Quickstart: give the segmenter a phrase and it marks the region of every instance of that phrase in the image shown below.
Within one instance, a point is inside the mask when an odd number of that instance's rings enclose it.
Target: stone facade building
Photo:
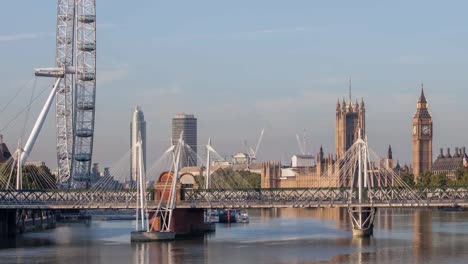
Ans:
[[[360,132],[363,139],[365,136],[365,107],[364,102],[362,99],[360,106],[357,101],[354,105],[351,100],[347,104],[344,98],[340,105],[339,99],[336,106],[336,127],[335,134],[336,154],[338,159],[343,158],[346,151],[351,147],[358,138]]]
[[[444,149],[440,149],[440,153],[437,158],[434,162],[432,168],[432,173],[435,175],[442,174],[446,175],[448,179],[452,180],[456,180],[456,174],[457,170],[462,169],[468,167],[468,157],[466,153],[466,147],[460,148],[455,148],[455,152],[452,156],[449,147],[444,155],[443,150]]]
[[[324,154],[322,146],[316,157],[316,163],[313,167],[282,168],[281,163],[279,162],[268,162],[262,163],[261,180],[261,188],[309,188],[313,187],[317,188],[338,187],[347,187],[351,185],[351,182],[343,180],[343,175],[339,176],[340,167],[343,163],[343,161],[337,159],[330,154],[326,156]],[[389,146],[388,155],[386,159],[382,159],[378,163],[372,162],[369,167],[369,172],[379,173],[379,175],[390,168],[394,170],[393,163],[391,146]],[[387,176],[385,177],[371,179],[374,186],[389,186],[394,184],[393,178]],[[294,172],[294,176],[285,176],[283,172],[291,170]],[[397,168],[401,165],[397,164]]]
[[[294,176],[284,177],[282,174],[282,168],[280,162],[267,162],[262,164],[262,168],[261,175],[262,179],[261,184],[262,188],[297,188],[320,187],[334,187],[347,186],[351,183],[345,182],[340,182],[338,173],[343,161],[342,159],[346,152],[359,137],[359,132],[363,137],[365,134],[365,108],[364,101],[354,103],[350,100],[348,103],[344,100],[340,103],[339,99],[336,106],[336,128],[335,132],[336,146],[336,155],[329,154],[325,155],[322,146],[316,156],[315,165],[302,167],[290,168],[294,173]]]
[[[335,133],[336,139],[336,155],[329,154],[325,155],[322,146],[316,156],[315,165],[308,167],[301,167],[283,168],[279,162],[267,162],[262,164],[261,179],[261,188],[299,188],[322,187],[346,187],[351,185],[351,182],[345,181],[343,175],[339,175],[340,169],[344,162],[343,158],[346,152],[359,137],[359,133],[363,137],[365,137],[365,108],[364,101],[354,103],[343,100],[341,104],[338,100],[336,107],[336,129]],[[394,169],[393,156],[391,146],[389,146],[387,158],[370,164],[369,171],[382,173],[386,169]],[[394,184],[393,179],[387,176],[385,179],[376,178],[372,180],[375,186],[388,186]],[[290,170],[294,172],[293,176],[289,175]],[[288,175],[284,175],[287,169]],[[398,168],[401,165],[397,164]]]

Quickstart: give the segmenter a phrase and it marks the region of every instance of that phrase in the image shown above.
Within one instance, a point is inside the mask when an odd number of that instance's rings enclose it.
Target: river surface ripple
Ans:
[[[375,221],[374,236],[368,239],[358,239],[352,237],[348,215],[344,209],[329,208],[331,209],[289,209],[249,210],[250,224],[217,224],[217,232],[201,237],[170,242],[148,243],[130,243],[130,233],[135,223],[131,221],[92,221],[88,223],[59,224],[56,229],[21,235],[14,241],[3,241],[0,245],[0,263],[112,263],[152,263],[171,264],[194,263],[269,263],[445,263],[468,263],[468,212],[450,212],[438,210],[383,209],[378,211]]]

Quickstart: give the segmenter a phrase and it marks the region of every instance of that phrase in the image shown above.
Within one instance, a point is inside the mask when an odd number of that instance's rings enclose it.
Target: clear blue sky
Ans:
[[[134,1],[98,0],[98,80],[95,161],[108,165],[123,156],[129,146],[129,122],[134,106],[141,103],[148,125],[149,160],[154,160],[168,145],[170,134],[170,119],[177,112],[194,113],[199,119],[199,144],[204,144],[210,135],[217,150],[224,154],[243,150],[241,139],[246,139],[253,145],[262,128],[266,129],[264,141],[258,155],[259,159],[283,160],[298,150],[295,134],[307,129],[309,137],[309,147],[314,153],[322,143],[326,152],[334,151],[335,104],[337,99],[347,95],[348,76],[353,78],[353,98],[365,98],[367,109],[367,130],[371,147],[384,155],[388,144],[392,144],[395,159],[411,162],[411,121],[419,91],[420,83],[424,82],[435,131],[434,149],[467,145],[468,81],[468,3],[464,1],[328,1]],[[33,67],[54,65],[55,52],[56,0],[25,0],[21,1],[3,1],[0,13],[0,82],[1,88],[0,107],[4,106],[21,84],[31,79]],[[47,161],[51,167],[55,167],[54,119],[51,114],[32,158]],[[26,104],[31,94],[30,90],[23,93],[8,110],[0,114],[0,124],[4,124],[21,106]],[[24,116],[3,132],[11,148],[15,145],[24,123]],[[42,96],[32,109],[31,120],[46,97]],[[45,82],[41,81],[37,89],[43,89]]]

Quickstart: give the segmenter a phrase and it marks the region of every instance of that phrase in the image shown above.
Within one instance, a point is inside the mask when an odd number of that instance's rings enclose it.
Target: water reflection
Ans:
[[[197,238],[160,243],[129,243],[129,234],[134,224],[130,221],[119,221],[113,222],[93,221],[90,225],[78,224],[60,226],[56,229],[43,232],[26,234],[15,241],[8,241],[0,244],[0,258],[3,263],[113,263],[155,263],[170,264],[193,263],[220,263],[224,264],[237,263],[393,263],[446,263],[463,262],[468,241],[468,212],[448,212],[436,210],[384,209],[378,210],[375,220],[375,236],[368,239],[352,238],[350,220],[346,209],[328,208],[326,209],[291,209],[249,210],[250,224],[218,224],[216,233]]]
[[[424,263],[426,259],[430,259],[432,252],[432,212],[429,210],[415,210],[413,216],[413,253],[419,263]]]

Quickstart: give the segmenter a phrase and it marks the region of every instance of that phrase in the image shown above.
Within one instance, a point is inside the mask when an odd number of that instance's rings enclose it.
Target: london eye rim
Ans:
[[[74,72],[65,71],[62,83],[56,94],[57,149],[57,156],[59,172],[58,181],[59,185],[75,188],[88,188],[90,183],[90,173],[93,149],[95,113],[96,67],[96,25],[95,0],[58,0],[57,31],[57,68],[70,66],[74,67]],[[78,133],[81,131],[87,131],[87,133]]]

